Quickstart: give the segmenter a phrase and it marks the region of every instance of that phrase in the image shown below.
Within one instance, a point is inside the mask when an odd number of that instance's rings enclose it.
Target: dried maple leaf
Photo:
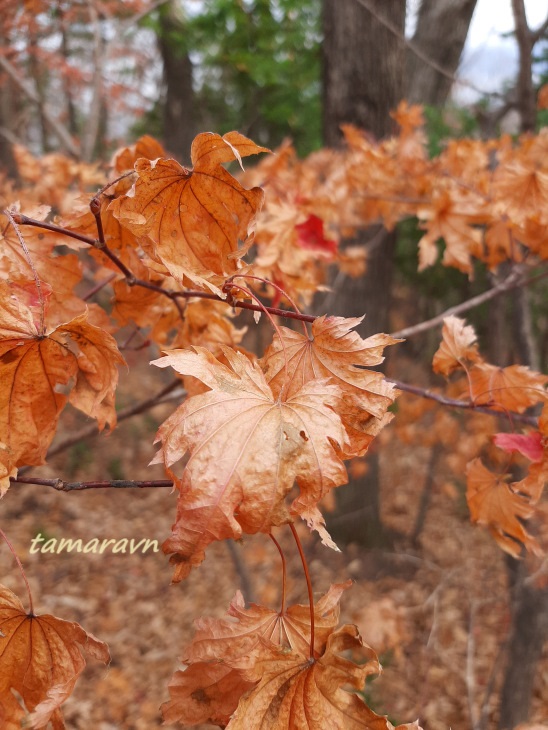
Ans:
[[[277,335],[261,361],[270,386],[275,394],[279,394],[283,388],[284,396],[290,396],[305,384],[320,378],[328,378],[340,388],[341,395],[334,406],[341,419],[350,439],[344,450],[344,458],[363,455],[376,434],[393,417],[386,411],[394,401],[397,392],[394,386],[386,382],[381,373],[365,369],[384,362],[383,351],[384,347],[400,342],[386,334],[378,334],[364,340],[352,329],[364,319],[321,316],[312,323],[312,338],[284,327],[277,328],[282,333],[283,343]],[[284,368],[287,356],[287,372]]]
[[[548,394],[544,386],[548,381],[548,376],[534,371],[525,366],[513,365],[503,368],[486,363],[478,363],[469,370],[470,384],[470,395],[476,405],[487,405],[497,410],[508,410],[521,413],[531,406],[546,400]]]
[[[271,649],[270,655],[258,661],[249,673],[249,677],[260,680],[258,686],[241,700],[234,716],[228,725],[226,730],[277,730],[281,728],[291,728],[295,730],[365,730],[390,730],[391,726],[387,719],[374,713],[357,694],[344,690],[342,686],[362,691],[367,676],[380,672],[380,666],[374,651],[364,645],[355,626],[345,625],[329,636],[324,654],[318,660],[310,660],[300,654],[280,649]],[[339,655],[346,650],[359,650],[365,654],[366,662],[358,665]]]
[[[196,635],[183,654],[181,661],[189,666],[175,672],[169,685],[170,701],[162,706],[164,721],[191,724],[207,721],[225,725],[235,710],[242,695],[255,686],[258,681],[245,679],[244,672],[252,667],[258,656],[264,653],[265,642],[308,656],[310,640],[310,614],[308,605],[292,605],[282,613],[253,603],[247,609],[241,592],[237,592],[228,609],[229,619],[200,618],[195,621]],[[352,584],[348,581],[343,584],[332,585],[329,591],[314,605],[315,617],[315,650],[318,657],[322,654],[329,636],[338,624],[340,599],[342,592]]]
[[[203,559],[203,549],[213,541],[269,530],[271,526],[291,520],[291,513],[300,515],[328,541],[316,504],[330,489],[346,482],[347,473],[333,446],[344,447],[346,435],[339,417],[331,408],[339,397],[338,387],[319,380],[305,384],[301,389],[283,400],[273,394],[257,364],[227,347],[221,348],[229,364],[225,367],[207,349],[195,347],[192,351],[175,351],[153,363],[161,367],[171,366],[183,375],[193,375],[212,390],[190,398],[159,428],[156,440],[163,444],[153,463],[164,463],[168,470],[189,451],[189,456],[182,478],[175,477],[180,493],[173,534],[162,547],[166,553],[177,553],[171,560],[179,564],[173,580],[178,581]],[[285,499],[296,479],[300,493],[288,510]]]
[[[438,193],[434,194],[432,202],[429,206],[424,206],[418,209],[417,213],[420,219],[426,221],[422,227],[426,228],[427,232],[419,242],[419,272],[434,264],[438,257],[437,240],[443,239],[446,246],[443,256],[443,265],[452,266],[465,273],[472,273],[472,255],[477,255],[480,249],[481,239],[481,232],[471,226],[471,222],[476,222],[481,207],[478,201],[466,199],[460,194],[447,190],[442,190]]]
[[[26,289],[0,283],[0,464],[0,494],[6,491],[15,467],[21,464],[42,464],[55,432],[58,417],[67,401],[91,417],[96,418],[101,429],[108,423],[112,427],[117,422],[113,399],[118,377],[116,365],[124,362],[111,335],[87,322],[87,313],[81,314],[70,321],[55,327],[47,327],[47,321],[42,323],[45,308],[37,301],[33,281]],[[67,388],[72,379],[74,384],[69,396],[60,391]],[[47,286],[42,284],[43,295],[47,295]],[[26,295],[33,297],[28,303],[24,300]]]
[[[0,709],[7,721],[20,720],[25,715],[12,690],[20,695],[31,715],[30,720],[32,729],[45,728],[50,720],[56,730],[60,730],[65,727],[60,707],[73,690],[76,682],[86,664],[82,651],[106,663],[111,661],[107,645],[83,629],[80,625],[48,615],[38,616],[26,613],[17,596],[4,586],[0,584]]]
[[[260,188],[245,189],[221,164],[246,156],[268,151],[235,131],[222,136],[205,132],[196,137],[191,148],[192,170],[187,169],[170,159],[148,160],[139,158],[134,167],[139,176],[133,188],[125,198],[113,202],[112,209],[121,224],[138,236],[147,236],[152,242],[155,254],[177,280],[182,281],[186,277],[195,283],[209,288],[217,293],[225,279],[238,271],[238,259],[247,249],[239,249],[239,243],[252,243],[251,231],[255,216],[263,203],[264,193]]]
[[[444,375],[448,375],[458,368],[463,366],[463,361],[477,362],[480,358],[476,342],[477,337],[473,326],[467,325],[463,319],[452,315],[445,318],[442,331],[442,341],[433,358],[433,371]]]
[[[530,519],[534,512],[534,503],[539,495],[536,485],[525,480],[510,485],[506,483],[505,478],[489,471],[478,457],[468,464],[466,472],[467,476],[467,500],[473,522],[488,526],[492,534],[500,547],[514,557],[519,558],[522,544],[527,550],[537,554],[541,551],[536,539],[526,531],[520,520]]]

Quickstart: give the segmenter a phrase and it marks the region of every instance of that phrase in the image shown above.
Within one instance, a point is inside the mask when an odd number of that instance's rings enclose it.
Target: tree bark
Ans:
[[[163,110],[163,139],[166,149],[181,162],[189,165],[191,144],[196,132],[196,118],[194,106],[193,77],[192,63],[183,45],[184,33],[184,22],[176,15],[174,4],[170,4],[160,9],[160,33],[158,37],[158,43],[164,66],[164,80],[165,92]]]
[[[323,55],[323,132],[325,146],[336,147],[341,143],[340,124],[350,123],[366,130],[379,138],[389,133],[393,127],[388,112],[397,105],[403,94],[403,79],[405,8],[405,0],[363,0],[363,4],[358,0],[324,0],[323,19],[324,34]],[[379,18],[386,19],[402,33],[400,39],[380,22]]]
[[[536,98],[532,75],[532,53],[535,42],[534,37],[528,25],[525,10],[524,0],[512,0],[512,8],[514,17],[516,38],[519,51],[519,68],[517,86],[518,108],[521,118],[521,127],[523,132],[534,131],[536,119]]]
[[[508,572],[513,589],[512,628],[508,648],[506,671],[501,692],[499,730],[511,730],[521,723],[528,721],[537,667],[542,654],[544,644],[548,635],[548,588],[538,588],[527,580],[526,568],[524,563],[508,558]]]
[[[458,67],[477,0],[422,0],[418,16],[417,27],[410,45],[406,52],[406,96],[409,102],[438,106],[442,106],[447,100],[453,84],[453,79]],[[423,57],[430,59],[433,63],[427,63]],[[420,50],[420,58],[413,49]],[[440,73],[440,67],[444,69],[445,73]]]
[[[340,124],[348,123],[363,128],[379,139],[394,131],[389,112],[397,106],[403,95],[405,0],[324,0],[323,93],[324,104],[323,113],[324,142],[327,146],[338,147],[342,140]],[[365,245],[371,239],[378,237],[368,256],[366,275],[360,279],[346,277],[336,296],[335,313],[349,317],[367,314],[359,332],[364,335],[388,330],[388,321],[396,234],[372,228],[358,232],[357,241]],[[342,543],[356,541],[368,546],[385,546],[390,543],[380,517],[379,478],[378,454],[371,453],[368,460],[369,472],[362,478],[353,480],[338,498],[337,511],[329,525],[336,540]],[[399,31],[395,34],[382,23],[383,18]]]

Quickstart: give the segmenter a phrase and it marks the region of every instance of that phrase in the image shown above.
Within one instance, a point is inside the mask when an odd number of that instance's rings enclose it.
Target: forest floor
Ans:
[[[511,621],[504,555],[486,531],[470,524],[461,484],[442,469],[435,472],[423,526],[414,543],[406,537],[414,528],[431,460],[431,447],[402,444],[391,432],[392,423],[380,440],[382,513],[385,524],[403,536],[390,551],[368,551],[351,544],[338,554],[324,547],[301,526],[316,596],[323,594],[331,584],[352,577],[354,584],[341,600],[341,621],[357,624],[365,641],[378,652],[385,671],[367,687],[366,696],[375,711],[388,715],[394,724],[419,720],[424,730],[469,730],[485,715],[484,730],[496,728],[498,695],[504,670],[504,645]],[[190,641],[196,616],[222,616],[244,576],[251,583],[255,600],[276,608],[280,599],[280,561],[273,544],[260,534],[234,546],[244,568],[236,568],[234,556],[223,543],[210,546],[205,562],[182,583],[170,586],[171,568],[162,552],[123,554],[30,553],[31,540],[40,533],[46,538],[157,539],[159,546],[170,533],[177,498],[169,489],[93,490],[65,494],[46,487],[18,485],[11,488],[1,504],[1,524],[20,556],[31,586],[37,613],[49,613],[76,622],[110,645],[112,661],[108,669],[91,659],[72,696],[64,706],[67,727],[76,730],[153,730],[162,726],[159,705],[168,699],[167,686],[184,645]],[[101,436],[74,446],[32,474],[73,480],[165,478],[160,466],[147,467],[156,450],[152,443],[157,427],[175,407],[169,402],[119,426],[110,437]],[[143,366],[130,378],[122,372],[117,403],[122,406],[161,388],[167,373]],[[306,585],[289,530],[280,528],[275,533],[288,555],[288,602],[306,603]],[[538,668],[531,722],[547,721],[548,655],[546,651]],[[23,582],[6,546],[0,550],[0,579],[26,602]],[[61,438],[85,423],[77,413],[66,411]]]

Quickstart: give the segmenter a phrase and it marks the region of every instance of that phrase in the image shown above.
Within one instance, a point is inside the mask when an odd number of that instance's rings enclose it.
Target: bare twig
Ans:
[[[150,397],[118,412],[117,417],[118,423],[136,415],[143,413],[164,402],[165,397],[181,385],[180,379],[175,379],[157,393]],[[95,423],[92,423],[62,441],[48,451],[47,458],[49,459],[77,443],[85,439],[99,435],[100,431]]]
[[[227,300],[215,294],[207,292],[190,290],[178,291],[171,291],[164,289],[160,286],[137,278],[103,241],[86,236],[55,225],[30,218],[20,213],[13,218],[21,225],[29,225],[41,228],[77,239],[91,246],[104,253],[120,270],[124,275],[129,286],[139,286],[154,291],[171,299],[177,307],[177,298],[203,298],[227,303]],[[273,307],[254,304],[245,301],[233,300],[229,305],[252,311],[262,312],[266,311],[273,315],[308,322],[314,322],[317,317],[313,315],[309,315]]]
[[[475,601],[472,601],[470,605],[467,643],[465,679],[466,683],[469,713],[471,726],[472,730],[479,730],[479,722],[478,713],[475,704],[476,683],[475,678],[475,635],[474,637],[476,606]]]
[[[43,106],[41,110],[45,120],[59,139],[63,147],[74,157],[79,158],[80,154],[79,148],[72,138],[65,126],[58,121],[50,112],[46,106]],[[40,107],[41,101],[38,95],[29,83],[20,77],[16,69],[6,57],[0,54],[0,67],[11,77],[14,82],[29,99]]]
[[[79,491],[91,489],[97,489],[112,488],[116,489],[139,488],[169,488],[174,486],[172,480],[150,480],[146,481],[126,480],[92,481],[86,482],[68,482],[59,478],[53,479],[46,479],[34,477],[23,477],[11,478],[9,482],[23,484],[30,484],[50,487],[58,491],[68,492],[73,491]]]
[[[507,292],[520,287],[531,285],[539,280],[548,276],[548,268],[542,273],[528,279],[524,278],[523,271],[516,267],[512,271],[506,278],[495,286],[468,300],[459,304],[449,308],[440,314],[430,319],[395,332],[390,335],[395,338],[406,338],[429,330],[441,324],[446,317],[463,313]]]
[[[502,411],[486,406],[478,406],[472,401],[467,401],[450,398],[434,392],[426,388],[411,385],[394,379],[386,378],[387,382],[392,383],[400,390],[425,398],[435,401],[447,407],[459,408],[498,417],[509,414],[509,411]],[[534,416],[511,412],[512,419],[538,428],[538,419]]]

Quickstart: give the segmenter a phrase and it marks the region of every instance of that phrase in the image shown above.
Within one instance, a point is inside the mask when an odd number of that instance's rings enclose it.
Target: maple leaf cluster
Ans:
[[[422,108],[403,101],[392,115],[400,128],[399,135],[380,141],[349,125],[343,127],[346,146],[343,150],[321,150],[300,161],[290,146],[283,147],[276,159],[266,159],[243,177],[249,182],[262,185],[267,193],[265,208],[257,223],[256,236],[258,254],[256,262],[263,276],[281,285],[288,293],[306,292],[307,300],[326,283],[324,261],[335,263],[348,275],[359,276],[367,265],[367,250],[354,244],[340,246],[341,240],[351,241],[360,228],[380,223],[390,230],[402,219],[415,216],[424,232],[419,242],[418,257],[419,271],[431,266],[440,258],[438,242],[443,242],[441,262],[472,276],[474,260],[483,262],[493,271],[504,261],[533,265],[548,258],[547,234],[548,220],[548,129],[542,129],[537,136],[525,135],[515,144],[509,135],[490,140],[451,140],[439,155],[429,160]],[[307,245],[303,245],[299,229],[305,230]]]
[[[340,596],[351,585],[349,580],[346,584],[336,584],[314,604],[315,626],[313,657],[309,653],[311,634],[308,605],[293,605],[279,612],[254,604],[247,607],[240,592],[232,600],[225,619],[196,619],[196,635],[181,657],[187,668],[176,671],[169,685],[170,700],[162,706],[164,721],[191,725],[211,721],[232,730],[271,727],[303,728],[322,727],[346,729],[394,730],[387,718],[376,714],[348,689],[361,690],[368,676],[380,673],[381,667],[375,652],[363,643],[355,626],[345,625],[338,628]],[[417,724],[398,725],[399,730],[419,729]],[[340,655],[350,651],[359,664]]]
[[[253,241],[253,228],[265,195],[259,187],[245,188],[222,165],[265,150],[236,132],[224,135],[200,134],[192,145],[192,170],[166,158],[158,144],[148,137],[114,155],[111,174],[117,179],[90,200],[70,211],[58,195],[56,223],[48,223],[49,208],[31,207],[32,195],[5,209],[2,222],[3,247],[0,262],[0,482],[3,494],[20,466],[44,463],[62,410],[69,403],[97,421],[99,429],[115,426],[114,394],[118,377],[117,366],[124,362],[112,333],[117,329],[102,309],[83,295],[82,247],[90,248],[93,292],[110,284],[114,295],[112,317],[118,324],[150,329],[150,337],[166,354],[152,364],[172,368],[184,378],[188,398],[158,430],[159,451],[155,460],[164,464],[179,493],[175,525],[163,547],[175,568],[173,582],[181,581],[201,561],[210,542],[259,532],[270,533],[273,527],[302,518],[334,549],[317,503],[333,489],[348,481],[344,461],[365,454],[372,440],[392,417],[387,411],[397,391],[372,369],[383,361],[383,349],[398,341],[382,333],[363,340],[353,329],[362,320],[325,316],[303,325],[303,333],[275,325],[275,338],[261,359],[240,346],[243,330],[235,328],[227,305],[259,300],[246,283],[267,284],[243,258]],[[335,630],[334,607],[342,590],[334,589],[317,607],[317,640],[309,616],[307,627],[293,630],[291,655],[285,645],[268,644],[256,627],[248,632],[257,646],[243,658],[235,643],[229,651],[239,656],[238,662],[199,668],[200,683],[213,671],[223,688],[230,684],[233,707],[222,716],[226,722],[243,694],[245,702],[272,703],[272,682],[266,691],[260,677],[290,675],[296,694],[283,711],[298,716],[294,726],[304,726],[304,712],[332,713],[335,728],[349,712],[358,728],[376,716],[356,696],[339,689],[345,683],[361,689],[369,670],[351,664],[337,653],[362,646],[355,626]],[[58,681],[54,659],[47,679],[28,688],[6,684],[6,692],[19,691],[36,728],[51,722],[62,728],[60,706],[72,690],[80,669]],[[311,252],[324,245],[320,218],[293,223],[301,250]],[[27,154],[19,153],[29,181],[38,181],[39,173]],[[275,620],[288,627],[305,608],[294,607]],[[237,728],[249,711],[246,704],[233,716],[232,726]],[[319,686],[313,695],[302,696],[302,682]],[[72,172],[83,179],[94,169],[82,165]],[[53,179],[68,172],[52,164]],[[1,711],[11,719],[12,711],[6,700]],[[70,246],[76,253],[60,253],[59,245]],[[392,727],[380,717],[375,727]],[[71,643],[70,655],[81,656]],[[271,613],[259,606],[248,610]]]
[[[176,519],[163,548],[174,568],[173,582],[181,581],[202,561],[211,542],[263,532],[301,518],[333,549],[318,503],[348,479],[344,461],[363,456],[390,418],[397,389],[373,368],[382,363],[384,348],[399,341],[384,333],[362,339],[355,330],[361,318],[303,316],[297,308],[325,285],[330,264],[357,275],[367,264],[363,248],[338,244],[372,221],[392,227],[403,217],[416,215],[425,231],[419,246],[419,269],[435,263],[438,238],[444,241],[443,263],[471,274],[474,258],[493,268],[504,260],[528,266],[547,256],[548,135],[484,142],[467,140],[451,143],[436,159],[427,159],[420,109],[402,104],[394,114],[401,128],[400,136],[378,143],[353,128],[345,129],[347,148],[340,152],[323,150],[300,162],[289,145],[236,180],[224,165],[267,150],[238,133],[197,135],[191,150],[192,168],[182,167],[148,136],[114,154],[108,184],[92,197],[86,190],[98,182],[98,168],[53,156],[38,161],[20,147],[16,153],[25,189],[16,191],[6,182],[0,192],[5,209],[0,220],[0,491],[4,495],[20,467],[44,463],[62,411],[69,403],[96,421],[99,429],[115,427],[114,397],[122,356],[114,336],[123,326],[165,353],[152,364],[174,370],[183,380],[187,398],[158,429],[156,463],[163,463],[178,493]],[[345,650],[363,651],[356,627],[336,627],[341,586],[336,586],[301,619],[306,606],[277,611],[233,600],[227,620],[198,623],[198,635],[182,657],[188,668],[175,674],[164,716],[192,723],[210,720],[232,727],[326,727],[391,728],[342,686],[358,689],[379,663],[370,649],[361,667],[340,656]],[[473,520],[488,526],[501,546],[513,555],[540,547],[521,522],[532,515],[547,476],[546,446],[548,415],[546,404],[536,432],[496,435],[495,447],[530,460],[527,476],[518,480],[491,471],[478,459],[468,465],[468,498]],[[499,369],[480,358],[473,329],[457,318],[448,318],[433,370],[447,377],[464,371],[471,406],[519,414],[546,400],[546,377],[517,365]],[[0,680],[0,716],[11,720],[13,689],[35,714],[34,727],[63,727],[60,709],[81,670],[78,645],[90,643],[77,630],[70,642],[71,670],[25,687]],[[245,329],[234,326],[232,308],[248,308],[271,319],[275,335],[261,358],[241,346]],[[104,290],[113,293],[111,315],[89,300]],[[301,320],[302,331],[279,326],[272,316],[282,313]],[[21,615],[11,596],[2,594],[0,609]],[[273,308],[263,305],[262,296],[272,297]]]
[[[433,358],[433,371],[447,376],[456,371],[464,371],[466,375],[465,393],[473,406],[486,406],[502,413],[513,412],[519,414],[541,403],[544,408],[538,422],[538,430],[529,429],[526,433],[500,433],[492,435],[495,446],[510,454],[518,453],[527,458],[528,466],[524,478],[510,482],[509,465],[500,473],[495,473],[485,466],[480,458],[473,459],[466,465],[467,487],[466,495],[472,521],[487,526],[501,548],[514,557],[519,557],[523,547],[537,555],[541,550],[537,540],[527,532],[522,522],[532,516],[548,479],[548,394],[546,387],[548,376],[533,371],[528,367],[517,365],[500,368],[484,361],[478,350],[474,328],[458,317],[450,316],[444,320],[442,343]]]

